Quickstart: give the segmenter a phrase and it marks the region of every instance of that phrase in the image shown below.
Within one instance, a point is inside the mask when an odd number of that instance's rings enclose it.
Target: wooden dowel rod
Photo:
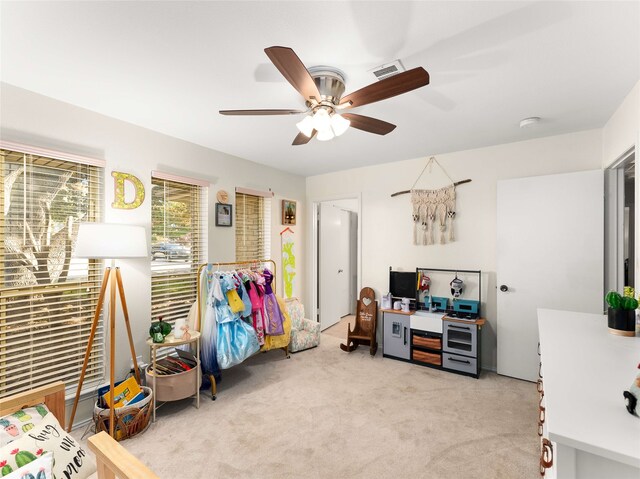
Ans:
[[[118,290],[120,298],[127,333],[134,370],[134,375],[138,384],[141,384],[140,376],[139,372],[134,343],[132,336],[128,311],[120,269],[121,268],[116,268],[116,275]]]
[[[80,377],[68,426],[67,431],[71,432],[76,411],[79,400],[84,379],[97,327],[104,300],[106,290],[110,273],[110,269],[108,266],[105,270],[102,281],[101,287],[90,333],[87,348],[86,350]]]
[[[402,191],[391,194],[391,197],[394,197],[405,194],[409,194],[411,191],[412,190],[405,190],[403,191]],[[472,181],[471,179],[466,179],[454,183],[453,185],[456,186],[458,186],[462,184],[468,183]]]
[[[116,270],[115,266],[112,266],[110,273],[110,298],[109,311],[110,333],[110,387],[109,394],[110,404],[109,411],[110,425],[109,423],[110,436],[115,439],[115,411],[114,394],[115,372],[115,350],[116,336],[115,332],[116,310],[116,291],[117,287]]]

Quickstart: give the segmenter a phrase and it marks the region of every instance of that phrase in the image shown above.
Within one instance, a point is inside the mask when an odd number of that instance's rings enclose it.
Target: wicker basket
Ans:
[[[152,389],[148,387],[140,386],[145,395],[144,399],[132,405],[125,406],[115,409],[115,427],[114,431],[115,439],[119,441],[127,439],[146,430],[150,423],[153,407],[153,400]],[[96,433],[103,431],[109,432],[110,409],[101,408],[96,404],[94,408],[93,417]]]

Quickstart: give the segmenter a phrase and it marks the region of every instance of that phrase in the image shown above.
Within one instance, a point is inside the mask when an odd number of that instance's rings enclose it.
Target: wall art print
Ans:
[[[294,281],[296,273],[296,259],[294,251],[295,242],[294,239],[294,232],[288,227],[280,233],[281,239],[281,250],[282,272],[284,295],[286,299],[293,297],[294,285]]]
[[[232,226],[232,205],[230,204],[216,203],[215,207],[216,207],[215,225],[228,227]]]
[[[296,225],[296,202],[288,200],[282,200],[282,225]]]

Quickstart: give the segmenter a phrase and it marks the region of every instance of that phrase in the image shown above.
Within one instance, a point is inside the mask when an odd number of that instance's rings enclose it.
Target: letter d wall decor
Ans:
[[[145,191],[143,183],[134,175],[127,173],[112,171],[111,175],[114,179],[114,200],[112,204],[112,208],[123,209],[134,209],[138,207],[143,203],[145,195]],[[135,194],[132,202],[125,202],[125,181],[129,181],[133,185]]]

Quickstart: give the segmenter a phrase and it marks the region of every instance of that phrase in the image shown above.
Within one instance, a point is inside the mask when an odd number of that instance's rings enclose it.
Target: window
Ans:
[[[186,317],[192,304],[196,298],[198,266],[206,261],[207,237],[207,183],[183,178],[177,182],[178,177],[153,171],[152,186],[152,252],[151,265],[152,278],[151,313],[153,321],[160,317],[173,324],[177,318]]]
[[[240,192],[236,192],[235,218],[236,232],[236,261],[244,261],[256,259],[266,259],[270,258],[271,252],[271,246],[270,242],[271,232],[271,198],[262,196],[249,194]]]
[[[102,262],[72,258],[79,222],[97,222],[101,217],[103,162],[88,159],[72,161],[52,152],[27,148],[17,152],[18,145],[3,144],[0,154],[0,240],[0,398],[58,380],[64,381],[68,389],[77,385],[101,285]],[[95,384],[103,379],[103,328],[100,320],[85,377],[85,384]]]

